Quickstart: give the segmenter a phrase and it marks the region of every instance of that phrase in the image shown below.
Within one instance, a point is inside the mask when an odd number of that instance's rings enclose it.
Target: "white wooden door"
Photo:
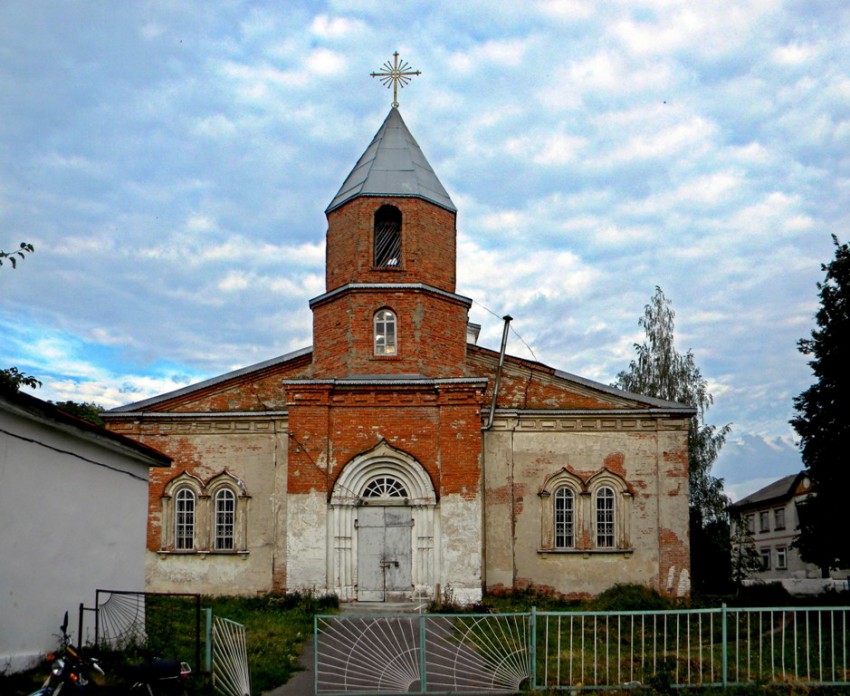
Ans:
[[[358,600],[376,602],[401,600],[412,591],[411,565],[412,551],[412,528],[413,524],[410,507],[359,507],[357,520],[358,548]]]

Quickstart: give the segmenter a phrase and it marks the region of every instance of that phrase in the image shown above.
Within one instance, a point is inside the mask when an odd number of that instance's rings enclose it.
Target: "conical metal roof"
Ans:
[[[453,212],[457,210],[403,120],[397,108],[392,108],[369,146],[360,158],[325,212],[328,213],[350,200],[359,196],[394,196],[422,198]]]

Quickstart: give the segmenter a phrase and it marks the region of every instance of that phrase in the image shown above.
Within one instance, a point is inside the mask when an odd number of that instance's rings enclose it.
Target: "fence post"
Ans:
[[[530,626],[530,644],[529,648],[530,654],[530,670],[529,681],[531,690],[535,692],[537,688],[536,677],[536,664],[537,660],[536,655],[537,648],[536,623],[536,606],[532,606],[529,618]]]
[[[204,608],[202,610],[206,617],[205,642],[205,671],[211,674],[212,664],[212,608]]]
[[[426,642],[426,628],[425,624],[426,614],[419,613],[419,629],[420,651],[420,693],[427,694],[427,665],[426,661],[427,657]]]
[[[728,628],[727,624],[728,618],[727,606],[724,601],[721,606],[722,638],[722,685],[724,689],[728,686],[728,647],[727,643],[728,639]]]

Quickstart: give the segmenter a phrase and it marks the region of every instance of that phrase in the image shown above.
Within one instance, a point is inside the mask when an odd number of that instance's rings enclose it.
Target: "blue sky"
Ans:
[[[833,256],[830,234],[847,240],[850,215],[850,4],[836,2],[626,0],[606,2],[172,2],[4,0],[0,10],[0,249],[31,241],[38,250],[15,270],[0,268],[0,365],[14,365],[43,379],[41,398],[87,400],[114,407],[307,346],[311,343],[309,299],[323,292],[325,209],[390,108],[391,93],[369,75],[398,51],[421,76],[400,92],[401,113],[459,210],[458,292],[475,300],[470,319],[483,325],[480,343],[498,349],[503,313],[515,317],[509,351],[608,384],[626,367],[642,334],[637,323],[657,284],[674,304],[679,351],[692,350],[716,400],[707,421],[734,427],[715,470],[735,498],[801,466],[789,420],[793,399],[813,378],[795,343],[812,330],[821,266]]]

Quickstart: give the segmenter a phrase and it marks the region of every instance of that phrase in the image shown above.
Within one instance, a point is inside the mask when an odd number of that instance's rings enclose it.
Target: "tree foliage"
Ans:
[[[19,247],[15,251],[9,252],[0,249],[0,266],[4,265],[4,260],[9,262],[13,269],[15,268],[19,259],[24,259],[26,253],[34,253],[34,247],[31,243],[21,242]]]
[[[99,415],[107,409],[98,404],[93,402],[77,402],[70,400],[57,402],[48,402],[65,412],[100,426],[104,426],[105,422]]]
[[[799,352],[812,357],[809,363],[816,382],[793,400],[797,415],[790,421],[799,436],[803,463],[813,484],[813,495],[800,505],[800,535],[796,543],[804,560],[816,564],[826,573],[828,568],[850,567],[850,542],[841,532],[846,523],[845,507],[847,490],[850,485],[850,471],[845,460],[850,447],[850,367],[847,360],[850,347],[850,246],[833,236],[835,255],[829,263],[820,266],[825,273],[825,280],[818,284],[820,307],[815,316],[817,327],[811,333],[811,338],[798,341]]]
[[[32,376],[19,371],[15,366],[10,368],[0,369],[0,392],[13,393],[17,393],[21,387],[29,387],[35,389],[42,385],[41,381]]]
[[[711,468],[730,430],[730,425],[719,427],[704,423],[705,414],[713,403],[713,398],[690,350],[684,354],[679,353],[674,346],[675,313],[660,287],[656,287],[652,298],[639,322],[646,335],[644,343],[634,345],[637,357],[630,362],[628,369],[618,374],[615,386],[628,391],[694,407],[697,412],[689,423],[689,468],[690,506],[692,519],[701,527],[725,517],[729,500],[723,492],[723,480],[711,475]]]

